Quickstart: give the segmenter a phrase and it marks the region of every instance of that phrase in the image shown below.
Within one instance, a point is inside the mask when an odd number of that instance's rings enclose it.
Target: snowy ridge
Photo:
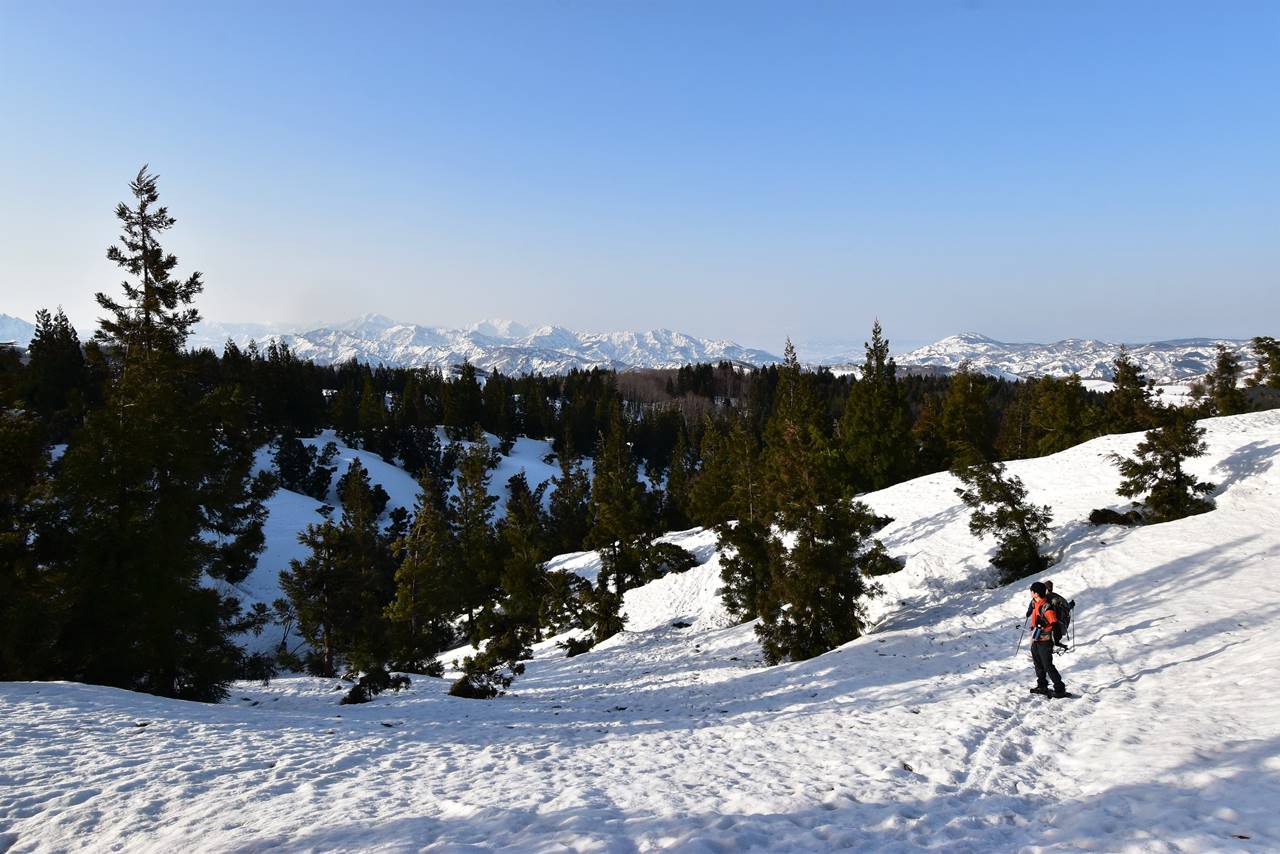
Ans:
[[[1146,529],[1090,528],[1082,519],[1093,507],[1122,506],[1108,452],[1130,452],[1139,435],[1102,437],[1051,457],[1010,463],[1036,502],[1051,502],[1056,516],[1051,545],[1060,561],[1043,575],[1076,602],[1076,650],[1057,662],[1078,700],[1052,701],[1026,694],[1032,679],[1025,644],[1015,657],[1027,583],[988,589],[990,542],[974,541],[948,475],[929,476],[865,496],[873,509],[896,519],[880,533],[891,553],[908,561],[869,610],[872,633],[811,661],[761,669],[751,625],[726,626],[715,593],[718,560],[703,531],[673,533],[705,563],[626,594],[629,629],[583,655],[567,660],[546,641],[508,696],[487,702],[448,698],[444,681],[417,677],[409,691],[357,707],[338,707],[341,686],[331,680],[297,677],[235,687],[230,702],[212,707],[69,683],[0,685],[0,846],[13,850],[370,851],[502,849],[525,851],[832,851],[1280,851],[1280,695],[1269,689],[1280,660],[1280,410],[1205,421],[1209,453],[1190,468],[1216,483],[1216,511]]]
[[[1000,342],[979,334],[968,333],[949,337],[935,343],[895,356],[898,366],[919,368],[934,367],[954,370],[967,361],[977,370],[1005,378],[1022,378],[1078,374],[1084,379],[1110,380],[1113,376],[1112,363],[1122,344],[1088,339],[1066,339],[1049,344]],[[1246,372],[1253,369],[1257,358],[1246,340],[1197,338],[1127,345],[1130,357],[1150,379],[1163,384],[1181,383],[1202,377],[1213,368],[1216,357],[1215,345],[1222,344],[1239,356]]]
[[[34,325],[22,319],[4,314],[0,314],[0,342],[10,342],[24,348],[28,346],[35,331]]]
[[[742,347],[732,342],[698,338],[666,329],[637,332],[584,333],[553,326],[530,328],[511,321],[489,320],[460,330],[401,323],[374,313],[349,322],[310,330],[285,332],[238,324],[203,324],[189,342],[191,347],[209,347],[219,353],[228,338],[245,347],[252,339],[262,345],[272,338],[285,342],[296,356],[326,365],[354,359],[371,364],[404,367],[432,367],[447,369],[466,361],[485,371],[496,368],[504,374],[562,374],[574,369],[676,368],[691,363],[729,361],[740,364],[759,365],[780,361],[779,357],[761,350]]]

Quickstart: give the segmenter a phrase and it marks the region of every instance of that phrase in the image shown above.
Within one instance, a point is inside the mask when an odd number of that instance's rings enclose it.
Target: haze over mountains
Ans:
[[[354,359],[376,365],[448,368],[467,360],[484,372],[495,368],[505,374],[561,374],[573,369],[673,368],[692,363],[728,361],[751,367],[782,361],[778,354],[721,340],[703,338],[667,329],[594,333],[547,325],[536,327],[506,320],[487,320],[458,329],[399,322],[375,313],[353,320],[304,330],[287,324],[202,322],[188,343],[194,348],[206,347],[220,353],[228,339],[245,348],[252,340],[263,346],[272,339],[285,342],[298,357],[326,364]],[[1078,374],[1085,379],[1108,380],[1120,343],[1076,338],[1042,344],[1001,342],[978,333],[963,333],[894,356],[904,370],[950,372],[967,362],[976,370],[1008,378]],[[1246,371],[1252,370],[1255,359],[1247,339],[1192,338],[1127,345],[1132,358],[1149,377],[1161,383],[1183,383],[1202,376],[1212,369],[1217,343],[1237,352]],[[854,334],[848,346],[810,354],[800,347],[801,360],[849,371],[862,362],[862,340]],[[31,323],[0,313],[0,340],[26,345],[33,331]]]

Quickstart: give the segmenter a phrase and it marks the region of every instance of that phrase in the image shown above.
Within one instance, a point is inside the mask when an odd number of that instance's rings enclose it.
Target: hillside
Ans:
[[[1280,659],[1280,480],[1280,411],[1207,420],[1209,453],[1191,468],[1219,485],[1215,512],[1140,529],[1092,528],[1082,521],[1093,507],[1121,505],[1108,452],[1132,450],[1138,435],[1104,437],[1056,455],[1009,464],[1037,501],[1054,505],[1057,564],[1043,575],[1078,604],[1076,650],[1058,661],[1075,700],[1051,701],[1026,694],[1033,677],[1025,651],[1015,656],[1027,583],[988,589],[990,543],[974,541],[948,475],[931,475],[865,497],[874,509],[895,519],[879,536],[906,565],[871,606],[874,632],[811,661],[763,669],[751,626],[731,626],[717,599],[718,556],[707,531],[671,535],[700,557],[701,566],[627,593],[628,630],[573,660],[545,642],[509,695],[490,702],[448,698],[446,681],[416,677],[410,690],[358,707],[339,707],[335,680],[296,677],[234,687],[231,701],[215,707],[68,683],[0,683],[0,850],[464,850],[475,847],[531,851],[945,850],[955,851],[1260,851],[1280,849],[1280,697],[1268,689]],[[596,563],[589,553],[562,558],[588,575]]]

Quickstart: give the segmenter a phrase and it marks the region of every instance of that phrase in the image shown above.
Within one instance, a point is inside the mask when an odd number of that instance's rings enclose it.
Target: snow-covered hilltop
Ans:
[[[1084,523],[1091,508],[1122,506],[1110,452],[1130,453],[1141,435],[1104,436],[1055,455],[1008,464],[1037,501],[1053,505],[1051,548],[1059,562],[1040,576],[1077,603],[1075,650],[1058,661],[1076,700],[1049,700],[1026,693],[1033,680],[1025,643],[1015,656],[1028,584],[989,589],[991,542],[973,539],[949,474],[930,475],[865,496],[874,510],[895,519],[877,535],[906,566],[871,605],[872,633],[810,661],[763,669],[751,624],[731,626],[716,594],[720,558],[707,531],[673,535],[703,563],[626,593],[627,630],[573,659],[545,641],[509,695],[488,702],[449,697],[446,680],[415,677],[409,690],[357,706],[338,706],[345,684],[305,676],[236,685],[227,703],[211,706],[70,683],[0,683],[0,846],[5,851],[405,851],[410,850],[617,851],[1260,851],[1280,851],[1280,696],[1270,689],[1280,655],[1280,410],[1204,421],[1208,453],[1188,465],[1195,476],[1218,483],[1212,513],[1135,530]],[[594,554],[560,559],[587,576],[599,566]]]
[[[1112,363],[1122,344],[1088,339],[1067,339],[1047,344],[1001,342],[979,334],[968,333],[949,337],[935,343],[895,356],[897,363],[903,367],[956,369],[968,361],[974,369],[1007,378],[1025,378],[1041,376],[1065,376],[1075,373],[1086,379],[1111,380]],[[1252,370],[1256,358],[1247,340],[1195,338],[1127,345],[1131,358],[1149,378],[1163,384],[1179,383],[1202,377],[1213,368],[1216,344],[1222,344],[1237,354],[1246,370]]]
[[[349,322],[302,331],[285,332],[243,324],[203,324],[189,342],[192,347],[207,346],[219,352],[228,337],[242,347],[254,339],[261,344],[273,337],[285,342],[298,357],[326,365],[353,359],[375,365],[448,368],[466,361],[485,371],[495,368],[506,374],[563,374],[573,369],[605,368],[623,370],[634,368],[673,368],[692,363],[728,361],[746,365],[760,365],[780,361],[779,357],[761,350],[742,347],[732,342],[699,338],[666,329],[637,332],[586,333],[549,325],[533,328],[509,321],[484,321],[460,330],[398,322],[374,313]]]
[[[0,314],[0,342],[9,342],[25,348],[29,343],[34,333],[34,326],[30,322],[5,314]]]

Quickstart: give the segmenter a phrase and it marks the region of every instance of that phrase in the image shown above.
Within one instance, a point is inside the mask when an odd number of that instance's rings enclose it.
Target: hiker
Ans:
[[[1046,597],[1050,603],[1057,619],[1053,626],[1052,639],[1055,647],[1059,650],[1065,652],[1071,650],[1063,641],[1073,615],[1072,613],[1075,606],[1074,600],[1068,601],[1059,594],[1055,593],[1052,580],[1046,580],[1044,584],[1047,590]],[[1027,606],[1025,617],[1029,619],[1035,605],[1034,596]]]
[[[1061,595],[1054,592],[1054,584],[1052,580],[1044,581],[1047,592],[1047,598],[1057,618],[1052,633],[1055,648],[1062,651],[1069,651],[1069,647],[1063,642],[1067,630],[1071,621],[1075,604],[1074,600],[1068,601]]]
[[[1037,686],[1029,690],[1033,693],[1060,698],[1068,696],[1065,685],[1053,662],[1053,627],[1057,620],[1057,616],[1048,598],[1048,589],[1044,583],[1037,581],[1032,584],[1030,588],[1033,598],[1030,617],[1032,657],[1037,680]],[[1055,690],[1050,694],[1047,682],[1051,678]]]

